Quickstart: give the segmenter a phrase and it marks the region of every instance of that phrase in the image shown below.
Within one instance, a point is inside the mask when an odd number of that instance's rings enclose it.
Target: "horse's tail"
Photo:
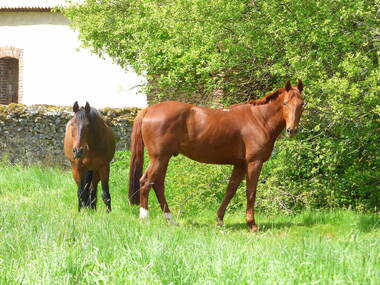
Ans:
[[[142,122],[146,112],[146,109],[143,109],[137,116],[134,121],[131,138],[131,155],[130,160],[129,183],[129,199],[130,203],[135,205],[139,205],[140,201],[140,183],[139,181],[142,175],[143,166],[144,158],[144,145],[141,131],[142,127]]]

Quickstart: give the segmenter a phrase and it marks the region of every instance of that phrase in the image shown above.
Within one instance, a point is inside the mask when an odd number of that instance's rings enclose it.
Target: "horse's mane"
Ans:
[[[100,115],[98,111],[98,110],[92,107],[91,107],[90,111],[88,115],[86,115],[86,112],[84,107],[81,107],[75,114],[76,118],[80,120],[81,121],[85,120],[87,117],[91,123],[97,122],[96,121],[99,117],[100,119]]]
[[[227,108],[232,108],[248,104],[253,105],[262,105],[267,104],[274,100],[278,98],[278,97],[284,90],[284,88],[280,88],[275,91],[266,95],[263,97],[262,98],[249,100],[245,102],[237,104],[232,105]]]

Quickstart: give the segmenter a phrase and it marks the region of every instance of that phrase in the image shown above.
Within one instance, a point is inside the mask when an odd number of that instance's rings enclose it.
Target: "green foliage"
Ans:
[[[224,0],[208,1],[204,0],[184,1],[125,0],[109,1],[88,0],[82,5],[75,5],[64,12],[79,30],[84,43],[98,54],[107,54],[123,66],[132,65],[136,71],[147,75],[150,80],[159,78],[157,86],[163,93],[165,88],[195,91],[212,90],[224,82],[225,96],[233,96],[232,101],[239,99],[238,94],[245,96],[256,96],[289,78],[302,78],[309,88],[309,94],[320,95],[322,86],[334,80],[348,79],[348,83],[368,78],[367,87],[375,84],[377,73],[379,44],[375,37],[378,32],[377,14],[379,6],[378,0],[345,0],[335,1],[325,0],[305,2],[301,0],[291,1],[230,1]],[[323,94],[331,94],[326,89]],[[362,88],[355,88],[358,93]],[[377,93],[373,89],[372,96]]]
[[[379,284],[380,225],[378,214],[367,214],[351,211],[306,211],[295,216],[283,215],[256,215],[262,231],[251,235],[243,222],[244,210],[226,216],[226,226],[222,228],[216,227],[214,222],[216,201],[210,209],[211,201],[204,201],[205,208],[201,213],[196,204],[201,201],[189,199],[187,203],[195,205],[194,211],[189,207],[185,215],[176,216],[179,226],[169,226],[164,221],[156,199],[151,198],[151,223],[147,225],[138,221],[138,207],[129,206],[127,199],[127,153],[119,153],[111,168],[110,190],[112,195],[113,213],[107,214],[102,202],[98,201],[98,210],[77,212],[76,189],[71,172],[38,166],[26,167],[11,165],[5,162],[0,163],[0,284],[202,284]],[[190,181],[174,181],[181,175],[186,176],[203,168],[191,164],[186,168],[188,160],[177,158],[169,168],[168,191],[173,199],[198,184],[185,185]],[[219,170],[210,170],[201,177],[193,177],[206,183],[219,176]],[[209,191],[221,191],[219,185],[209,185]]]
[[[138,0],[86,0],[83,5],[74,5],[65,12],[79,31],[84,44],[100,55],[107,55],[123,66],[131,65],[136,71],[146,75],[150,83],[146,91],[156,97],[154,101],[166,99],[177,99],[184,94],[190,94],[186,100],[196,102],[199,94],[204,97],[208,94],[221,94],[221,103],[228,104],[261,96],[272,89],[281,87],[286,79],[302,79],[306,87],[304,95],[309,104],[302,120],[302,132],[296,141],[280,141],[277,145],[277,153],[265,179],[266,192],[285,209],[308,207],[355,207],[361,209],[376,209],[380,204],[380,121],[379,14],[380,2],[376,0],[324,0],[312,1],[296,0],[290,1],[264,0],[214,0],[172,1]]]

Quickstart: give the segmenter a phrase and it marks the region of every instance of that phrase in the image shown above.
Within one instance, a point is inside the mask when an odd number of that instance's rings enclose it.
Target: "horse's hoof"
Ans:
[[[222,227],[224,226],[224,224],[223,220],[218,217],[216,219],[217,226]]]
[[[167,223],[172,226],[179,226],[179,223],[175,221],[172,219],[171,220],[167,220]]]
[[[164,213],[164,216],[166,220],[169,225],[179,226],[179,225],[173,218],[172,214],[170,212],[168,213]]]
[[[251,226],[250,231],[251,233],[255,233],[259,231],[259,227],[258,226],[254,224],[254,225]]]

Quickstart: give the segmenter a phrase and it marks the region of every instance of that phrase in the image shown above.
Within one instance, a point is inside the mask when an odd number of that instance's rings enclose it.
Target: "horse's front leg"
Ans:
[[[246,195],[247,199],[246,220],[247,224],[250,229],[251,232],[255,232],[258,231],[258,227],[255,222],[254,213],[254,208],[256,196],[256,192],[258,180],[261,170],[263,162],[259,161],[253,161],[247,163],[247,184]]]
[[[78,211],[80,211],[82,207],[86,207],[88,202],[88,198],[89,194],[88,187],[85,187],[85,173],[86,171],[82,168],[72,164],[72,168],[73,176],[78,188],[77,192],[78,202]]]
[[[111,207],[111,196],[109,190],[109,180],[110,168],[109,163],[108,165],[102,168],[97,172],[99,172],[102,188],[102,197],[103,201],[105,204],[107,209],[106,210],[107,212],[111,212],[112,208]]]

